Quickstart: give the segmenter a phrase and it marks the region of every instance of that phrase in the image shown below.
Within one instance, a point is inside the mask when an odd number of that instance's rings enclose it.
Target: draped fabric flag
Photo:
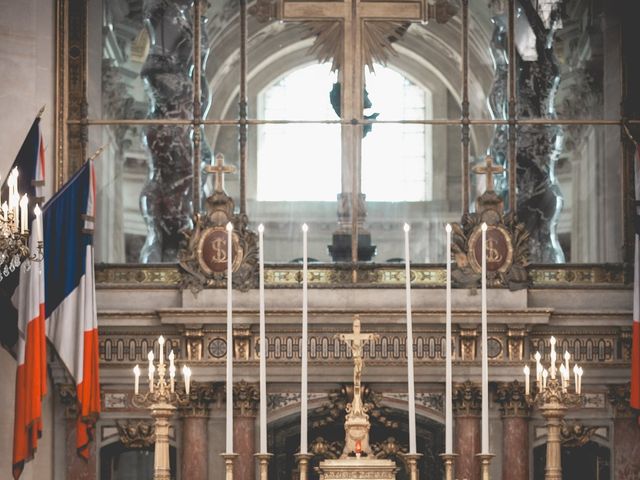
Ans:
[[[13,454],[12,461],[14,478],[18,479],[24,468],[24,463],[34,457],[42,430],[42,400],[47,390],[47,374],[44,306],[44,279],[42,273],[42,263],[25,261],[17,272],[4,281],[5,294],[14,293],[13,302],[18,310],[17,370],[16,375]],[[44,147],[37,117],[31,128],[12,167],[17,167],[19,172],[18,183],[20,192],[26,192],[32,200],[42,196],[41,189],[44,183]],[[30,220],[30,231],[37,229],[42,233],[42,217],[38,215],[34,220]],[[38,247],[36,235],[30,235],[30,252],[36,252]]]
[[[635,253],[634,280],[633,326],[632,333],[632,358],[631,387],[630,406],[635,409],[640,409],[640,145],[635,145],[636,149],[634,161],[635,171],[635,190],[636,212]]]
[[[75,382],[77,387],[78,417],[76,427],[76,446],[79,454],[85,458],[89,456],[88,446],[92,438],[94,424],[100,411],[100,394],[98,364],[98,340],[94,277],[92,235],[94,220],[95,192],[95,181],[93,161],[88,161],[74,176],[44,207],[44,255],[45,307],[47,335]]]

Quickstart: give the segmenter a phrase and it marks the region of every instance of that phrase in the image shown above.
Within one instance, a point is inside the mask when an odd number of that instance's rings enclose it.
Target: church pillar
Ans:
[[[208,405],[214,398],[213,386],[209,384],[195,384],[191,390],[188,404],[181,407],[180,412],[182,423],[181,473],[183,479],[196,480],[207,480],[208,476],[208,431],[207,427],[209,414]]]
[[[609,387],[608,397],[614,411],[613,436],[613,460],[614,470],[612,478],[619,480],[630,480],[637,478],[637,474],[640,470],[640,427],[631,408],[629,403],[630,397],[630,383],[623,385],[617,385]]]
[[[458,455],[456,459],[456,478],[471,480],[480,480],[480,465],[476,457],[480,450],[481,439],[480,435],[481,393],[479,387],[469,380],[461,384],[455,384],[453,391],[453,405],[455,420],[454,437],[455,441],[454,450]]]
[[[89,456],[86,460],[77,453],[76,440],[76,428],[78,411],[77,404],[76,387],[73,385],[59,385],[58,390],[62,404],[65,405],[65,452],[66,478],[78,480],[95,480],[97,467],[96,464],[96,446],[95,438],[89,445],[88,450]]]
[[[254,480],[255,478],[255,422],[259,398],[259,391],[257,387],[244,381],[240,381],[234,385],[234,452],[239,455],[235,463],[234,474],[235,478],[240,478],[244,480]]]
[[[512,382],[499,384],[496,393],[496,398],[501,406],[503,433],[502,472],[502,478],[512,480],[529,480],[529,422],[530,408],[527,403],[524,392],[524,386],[516,380]]]

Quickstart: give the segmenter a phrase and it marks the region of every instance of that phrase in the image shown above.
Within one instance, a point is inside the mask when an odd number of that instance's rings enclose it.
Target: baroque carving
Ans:
[[[244,291],[255,286],[258,263],[258,250],[256,233],[248,229],[248,218],[245,214],[234,215],[234,200],[224,191],[224,175],[236,171],[233,167],[224,164],[224,157],[218,153],[215,166],[204,168],[207,173],[216,174],[214,192],[205,201],[206,213],[196,215],[194,230],[185,233],[188,240],[186,248],[180,251],[178,257],[180,265],[183,269],[182,288],[190,288],[194,293],[211,286],[221,287],[226,285],[227,270],[228,238],[226,226],[229,222],[233,224],[232,239],[232,282],[234,287]]]
[[[503,172],[503,167],[493,165],[493,159],[488,156],[484,164],[474,168],[474,172],[487,175],[487,190],[476,201],[476,212],[463,214],[461,224],[453,223],[452,250],[455,262],[453,267],[452,278],[458,285],[469,287],[477,287],[480,281],[482,251],[481,232],[482,222],[487,224],[486,240],[487,258],[487,282],[491,285],[506,286],[513,290],[526,288],[529,282],[527,269],[529,250],[528,243],[529,235],[522,224],[518,223],[513,213],[505,215],[503,202],[493,189],[493,174]]]
[[[454,413],[458,416],[479,416],[481,412],[481,391],[478,385],[469,380],[468,380],[460,384],[453,384],[453,407]]]
[[[183,417],[188,416],[207,416],[209,405],[217,400],[219,387],[212,383],[199,383],[192,380],[189,395],[187,396],[182,385],[181,389],[180,413]]]
[[[239,413],[240,416],[255,416],[258,408],[260,395],[259,390],[256,385],[248,383],[243,380],[234,384],[233,389],[234,407],[235,411]]]
[[[563,422],[560,430],[561,438],[561,442],[564,447],[580,447],[589,442],[598,429],[600,427],[594,426],[586,426],[578,422],[569,423]]]
[[[338,441],[329,442],[322,437],[318,437],[313,441],[312,441],[309,447],[309,451],[315,458],[326,459],[338,459],[343,449],[343,444]]]
[[[505,382],[498,384],[496,391],[496,400],[500,405],[501,412],[503,417],[525,417],[529,416],[531,411],[530,406],[526,399],[524,385],[517,380],[507,383]]]
[[[120,441],[126,448],[150,448],[155,442],[155,427],[153,421],[139,420],[128,420],[124,421],[116,421],[116,425]]]

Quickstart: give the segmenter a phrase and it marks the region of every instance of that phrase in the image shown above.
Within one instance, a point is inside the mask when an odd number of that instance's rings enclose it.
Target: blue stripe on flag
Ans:
[[[92,243],[92,236],[83,232],[85,221],[83,217],[86,213],[90,191],[91,179],[91,162],[87,162],[78,172],[43,208],[45,296],[45,317],[49,318],[51,314],[73,290],[77,288],[86,270],[86,247]]]

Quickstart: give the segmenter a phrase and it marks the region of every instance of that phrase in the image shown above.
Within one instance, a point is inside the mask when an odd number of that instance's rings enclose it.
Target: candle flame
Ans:
[[[133,369],[134,375],[138,377],[139,375],[140,377],[140,370],[139,365],[135,365],[135,367]]]
[[[232,222],[228,222],[226,226],[226,230],[229,231],[233,231],[233,226]]]
[[[530,373],[530,369],[528,365],[525,365],[523,370],[526,376],[527,374],[527,377]]]
[[[448,222],[445,227],[445,229],[447,233],[451,233],[452,229],[451,225]]]
[[[302,226],[302,230],[303,232],[307,232],[308,230],[308,226],[305,222]]]
[[[258,231],[261,233],[265,232],[264,231],[264,225],[262,224],[261,223],[258,227]]]
[[[485,232],[486,232],[488,227],[487,228],[487,224],[483,222],[481,226],[482,231]]]
[[[409,224],[407,223],[405,223],[404,226],[404,230],[405,232],[409,232],[411,228]]]
[[[34,212],[35,216],[40,216],[41,214],[41,210],[39,206],[39,205],[36,204],[35,209],[34,207]]]

